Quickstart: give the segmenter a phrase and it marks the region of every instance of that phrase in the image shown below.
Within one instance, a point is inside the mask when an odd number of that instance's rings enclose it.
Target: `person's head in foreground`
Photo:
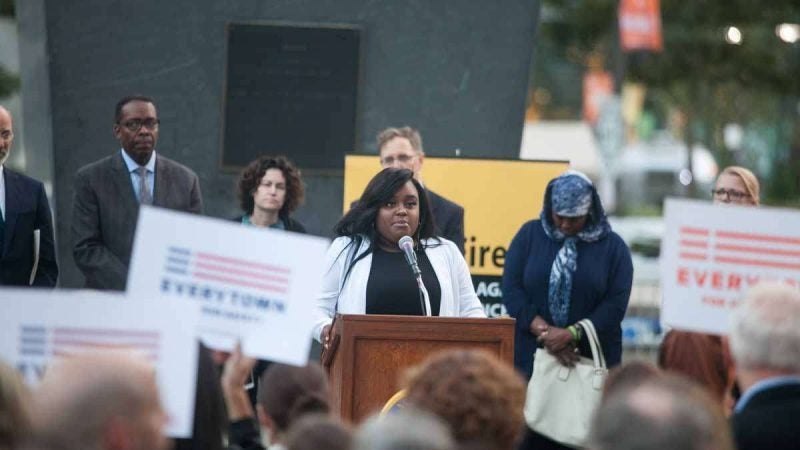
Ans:
[[[760,187],[759,182],[755,175],[748,169],[738,166],[728,166],[721,171],[716,181],[714,189],[712,190],[713,200],[714,204],[732,204],[752,206],[758,206],[760,203]]]
[[[663,375],[662,371],[652,364],[642,361],[634,360],[620,365],[609,370],[608,375],[603,386],[602,398],[607,398],[615,393],[638,385]]]
[[[48,369],[41,383],[34,392],[33,411],[34,438],[37,448],[54,448],[68,450],[162,450],[170,447],[170,441],[163,435],[167,417],[161,405],[153,366],[142,357],[131,353],[116,352],[88,354],[64,358],[57,361]]]
[[[18,372],[4,362],[0,360],[0,450],[15,448],[29,432],[31,416],[30,407],[30,392]]]
[[[341,422],[328,415],[322,414],[308,414],[296,421],[289,429],[286,439],[286,450],[350,450],[352,442],[352,431]]]
[[[374,416],[363,423],[359,428],[355,436],[353,450],[455,450],[456,446],[449,429],[439,418],[428,413],[410,408],[405,408],[398,411],[393,411],[384,416]]]
[[[761,379],[780,376],[800,375],[800,291],[795,287],[777,283],[762,283],[749,290],[743,302],[733,314],[730,335],[731,352],[736,364],[737,373],[742,389],[746,390]]]
[[[310,361],[307,366],[300,367],[276,363],[269,366],[261,376],[257,398],[258,417],[262,426],[270,431],[270,440],[275,444],[285,443],[286,434],[292,425],[302,417],[308,414],[326,414],[330,411],[329,398],[329,388],[326,375],[320,365]]]
[[[742,303],[732,314],[729,338],[737,375],[743,394],[735,406],[732,423],[738,450],[797,448],[800,437],[798,422],[800,415],[800,292],[797,287],[773,282],[764,282],[749,290]]]
[[[523,411],[525,395],[525,386],[521,377],[514,369],[486,351],[476,350],[451,350],[432,356],[410,375],[407,385],[407,403],[413,407],[433,413],[444,420],[448,425],[459,446],[501,450],[514,448],[523,429]]]
[[[733,450],[730,431],[719,404],[712,399],[703,388],[684,378],[674,375],[664,375],[616,391],[603,400],[596,413],[589,437],[589,450]]]
[[[407,235],[412,237],[415,243],[434,236],[434,223],[427,197],[422,186],[413,176],[411,170],[403,169],[387,168],[378,173],[368,184],[361,197],[346,214],[335,227],[336,236],[367,237],[373,245],[377,245],[390,251],[396,250],[400,238]]]

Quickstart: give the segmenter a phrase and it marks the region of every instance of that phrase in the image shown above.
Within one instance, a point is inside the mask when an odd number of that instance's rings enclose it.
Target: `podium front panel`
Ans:
[[[339,347],[329,370],[333,396],[333,408],[339,411],[342,419],[357,422],[380,410],[391,397],[400,390],[407,369],[416,365],[435,353],[451,349],[484,349],[513,366],[514,319],[473,319],[403,316],[361,315],[343,315],[337,319],[335,327],[340,337]]]

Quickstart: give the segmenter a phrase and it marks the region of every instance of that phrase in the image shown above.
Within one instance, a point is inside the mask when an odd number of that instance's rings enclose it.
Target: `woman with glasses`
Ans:
[[[685,331],[671,330],[665,336],[659,349],[658,362],[661,368],[679,373],[690,378],[703,386],[711,396],[717,400],[727,414],[731,412],[738,392],[734,385],[735,377],[733,362],[727,346],[719,336]],[[712,190],[714,204],[733,204],[745,206],[759,206],[759,181],[751,171],[739,166],[728,166],[721,171]]]
[[[715,204],[724,203],[729,203],[743,205],[757,206],[760,204],[759,193],[760,189],[759,182],[755,175],[748,169],[738,166],[729,166],[722,170],[716,182],[715,188],[712,190],[713,200]]]

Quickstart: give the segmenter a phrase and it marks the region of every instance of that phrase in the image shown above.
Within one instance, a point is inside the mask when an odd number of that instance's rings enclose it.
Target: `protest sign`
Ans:
[[[762,281],[780,281],[796,287],[800,286],[800,212],[783,209],[714,205],[708,202],[668,199],[665,206],[665,232],[661,247],[661,282],[663,295],[662,318],[664,324],[674,328],[714,334],[727,334],[730,311],[737,306],[749,288]]]
[[[162,406],[168,414],[167,435],[174,437],[188,437],[192,434],[197,366],[197,345],[194,329],[198,319],[199,308],[195,305],[175,302],[167,303],[152,301],[146,298],[128,299],[123,294],[76,291],[21,289],[1,289],[0,294],[0,306],[4,313],[0,316],[0,357],[19,370],[27,382],[35,385],[44,374],[47,366],[59,358],[86,352],[96,352],[106,350],[131,351],[142,355],[155,366]]]
[[[128,292],[139,296],[159,298],[164,301],[181,301],[200,305],[201,313],[198,333],[207,346],[221,350],[231,350],[239,339],[242,343],[243,352],[250,356],[297,365],[305,365],[309,353],[312,325],[312,305],[320,290],[327,240],[302,234],[244,226],[233,222],[150,207],[142,207],[139,217],[127,285]]]

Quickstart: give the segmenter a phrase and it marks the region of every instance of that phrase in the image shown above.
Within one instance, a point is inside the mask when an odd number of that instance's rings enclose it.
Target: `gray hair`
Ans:
[[[399,128],[392,127],[382,130],[377,137],[377,144],[378,152],[380,153],[383,147],[390,141],[396,138],[404,138],[408,140],[410,144],[417,154],[424,154],[421,135],[416,129],[408,126],[406,126]]]
[[[730,336],[731,352],[737,366],[747,369],[766,369],[783,370],[791,372],[800,372],[800,292],[796,287],[774,282],[764,282],[749,290],[743,302],[732,315]]]
[[[603,401],[596,412],[589,438],[588,448],[595,450],[730,450],[734,449],[729,428],[719,405],[699,386],[687,379],[672,375],[666,375],[645,382],[640,385],[616,391]]]
[[[449,430],[439,418],[421,411],[405,409],[401,411],[392,412],[385,416],[374,416],[364,423],[356,434],[355,443],[352,450],[455,450],[455,444]]]

